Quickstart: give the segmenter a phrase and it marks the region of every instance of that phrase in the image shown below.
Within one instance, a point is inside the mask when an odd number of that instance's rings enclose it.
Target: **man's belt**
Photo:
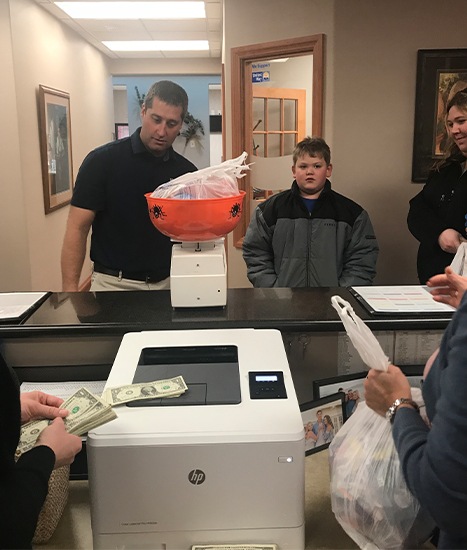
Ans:
[[[140,281],[148,283],[156,283],[161,281],[168,277],[168,274],[163,274],[160,272],[149,272],[127,271],[111,269],[98,263],[94,263],[94,271],[103,274],[108,275],[122,279],[122,278],[130,280]]]

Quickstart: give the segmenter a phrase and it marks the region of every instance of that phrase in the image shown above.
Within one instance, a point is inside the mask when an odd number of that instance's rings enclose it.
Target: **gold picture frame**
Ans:
[[[71,132],[70,101],[69,93],[44,86],[39,84],[38,98],[40,146],[45,215],[71,203],[73,189],[73,178]]]

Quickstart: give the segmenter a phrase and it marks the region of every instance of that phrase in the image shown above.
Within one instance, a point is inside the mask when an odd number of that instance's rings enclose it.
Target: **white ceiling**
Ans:
[[[121,59],[126,58],[221,58],[222,31],[222,0],[204,0],[207,18],[194,20],[107,20],[73,19],[55,6],[53,0],[34,0],[54,16],[77,32],[87,41],[111,58]],[[103,45],[101,41],[112,41],[115,40],[209,40],[209,51],[157,52],[113,52]]]

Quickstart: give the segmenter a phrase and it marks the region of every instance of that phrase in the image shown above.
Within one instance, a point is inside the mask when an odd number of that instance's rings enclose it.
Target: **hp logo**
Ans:
[[[206,477],[205,473],[201,470],[196,469],[189,472],[188,476],[188,480],[194,485],[199,485],[203,483],[205,481]]]

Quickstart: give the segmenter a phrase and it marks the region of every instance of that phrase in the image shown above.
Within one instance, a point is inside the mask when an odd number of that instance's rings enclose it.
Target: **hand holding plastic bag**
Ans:
[[[161,185],[151,194],[151,197],[178,199],[203,199],[229,197],[239,195],[237,178],[241,178],[245,176],[244,171],[250,168],[245,162],[247,155],[246,151],[244,153],[235,159],[228,160],[220,164],[202,169],[195,172],[190,172]]]
[[[434,526],[432,520],[421,510],[419,504],[406,485],[392,435],[391,425],[387,420],[373,411],[363,401],[335,436],[329,448],[332,510],[343,529],[360,547],[369,550],[389,550],[403,548],[414,548],[429,538]],[[355,313],[349,303],[337,296],[330,298],[341,319],[348,335],[364,362],[371,368],[386,371],[390,362],[372,332]],[[420,390],[412,389],[412,397],[419,405],[423,404]]]

